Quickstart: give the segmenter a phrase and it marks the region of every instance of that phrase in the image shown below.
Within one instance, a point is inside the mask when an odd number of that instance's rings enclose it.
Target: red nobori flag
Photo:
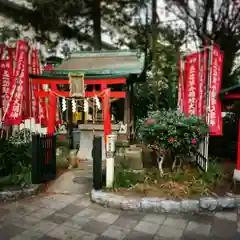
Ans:
[[[0,65],[1,63],[1,61],[3,57],[5,48],[5,45],[4,44],[0,44]],[[2,96],[3,91],[1,90],[3,90],[2,87],[2,74],[3,74],[2,72],[3,70],[1,65],[0,66],[0,85],[1,83],[0,92],[1,96]],[[0,102],[0,107],[1,109],[3,105],[2,101],[2,97],[1,97]]]
[[[40,105],[39,106],[40,122],[43,126],[47,126],[47,121],[48,123],[47,116],[47,112],[45,98],[41,98],[43,97],[39,98]],[[37,55],[37,74],[40,75],[41,73],[41,65],[40,60],[38,54]],[[40,90],[44,90],[43,86],[41,83],[39,87]]]
[[[186,57],[185,66],[185,85],[184,90],[185,88],[184,99],[184,112],[193,115],[197,115],[198,113],[198,101],[199,93],[198,95],[199,85],[198,79],[199,65],[199,53],[195,53],[191,55]]]
[[[22,120],[23,100],[23,95],[26,77],[24,69],[24,62],[26,57],[26,53],[28,50],[28,44],[26,41],[20,40],[17,43],[16,63],[13,80],[11,84],[10,90],[10,94],[9,99],[10,99],[9,106],[7,113],[7,119],[6,123],[10,125],[12,125],[16,124],[16,125],[20,124]]]
[[[206,91],[207,91],[206,87],[207,79],[208,55],[208,50],[206,49],[202,52],[200,53],[199,66],[199,94],[198,109],[198,113],[197,115],[202,117],[205,116],[206,116]]]
[[[10,47],[6,50],[8,50],[8,55],[10,59],[15,60],[16,56],[16,48],[14,47]]]
[[[208,121],[211,135],[222,135],[222,112],[221,101],[219,97],[219,93],[221,89],[222,75],[223,59],[223,55],[220,51],[219,47],[213,44],[212,49],[211,56],[212,62],[210,74],[210,78],[209,99],[209,108]]]
[[[56,118],[56,125],[58,126],[62,124],[61,118],[60,105],[59,99],[57,99],[57,103]]]
[[[40,123],[39,112],[39,98],[40,97],[36,96],[36,91],[37,93],[39,89],[39,85],[37,84],[32,84],[32,108],[33,116],[35,119],[36,123]],[[38,55],[37,50],[35,47],[33,50],[32,48],[31,64],[32,74],[37,75],[38,73],[38,68],[37,70],[38,65],[37,60],[38,62]]]
[[[184,85],[183,78],[184,80],[183,73],[183,66],[184,66],[182,58],[180,56],[179,61],[179,77],[178,94],[178,108],[180,112],[183,112],[184,110]]]
[[[28,44],[28,48],[26,52],[25,51],[24,64],[23,68],[24,70],[24,86],[23,103],[23,119],[29,119],[32,114],[31,113],[31,95],[30,90],[29,67],[29,46]]]
[[[3,108],[3,112],[4,114],[7,109],[7,107],[9,100],[10,89],[12,77],[12,64],[11,64],[9,59],[3,59],[5,60],[0,60],[0,70],[1,88],[1,102],[2,106],[1,107]]]

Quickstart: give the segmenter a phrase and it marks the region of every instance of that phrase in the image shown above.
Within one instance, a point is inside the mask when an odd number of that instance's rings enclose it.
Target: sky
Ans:
[[[178,20],[176,23],[176,17],[174,14],[170,13],[165,10],[165,5],[163,0],[158,0],[157,3],[157,7],[158,15],[163,23],[172,23],[177,24],[176,28],[177,27],[184,27],[184,24]],[[61,57],[63,56],[61,52],[62,46],[66,43],[69,45],[71,50],[78,46],[72,41],[67,40],[60,43],[57,50],[57,56]],[[0,27],[5,26],[11,26],[13,27],[18,25],[12,22],[12,21],[1,16],[0,17]],[[22,31],[22,37],[29,36],[27,37],[33,38],[34,34],[33,35],[34,30],[33,29],[29,29],[29,30]],[[105,42],[109,43],[113,43],[113,42],[109,35],[108,35],[104,33],[102,35],[102,40]],[[28,7],[31,8],[31,4],[30,4],[25,0],[18,0],[18,4],[23,4]],[[190,43],[189,42],[188,47],[191,50],[195,50],[195,45]],[[44,46],[41,46],[41,49],[45,56],[47,56],[48,55],[46,51]],[[144,10],[141,17],[145,23],[144,19],[145,15]],[[52,34],[52,37],[55,38],[55,34]],[[13,0],[9,0],[15,2],[15,3],[17,2]],[[151,12],[151,9],[149,9],[149,12]],[[183,49],[185,49],[185,46],[183,46]],[[87,45],[83,43],[82,45]],[[125,48],[127,47],[123,47],[121,48]]]

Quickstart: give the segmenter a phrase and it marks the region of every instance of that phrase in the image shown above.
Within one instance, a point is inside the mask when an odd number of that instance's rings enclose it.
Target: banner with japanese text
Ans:
[[[7,110],[7,118],[5,122],[6,124],[13,125],[19,125],[22,121],[23,99],[23,95],[25,84],[26,76],[24,67],[24,63],[26,59],[26,54],[28,50],[28,42],[26,41],[20,40],[17,42],[16,55],[16,65],[14,70],[13,81],[11,82],[9,98],[9,107]]]
[[[185,78],[185,83],[184,90],[185,88],[184,97],[184,112],[191,115],[198,115],[199,85],[198,81],[199,75],[199,59],[200,53],[195,53],[191,55],[186,57],[185,66],[184,65],[185,73],[184,80]]]
[[[1,102],[2,106],[3,112],[4,114],[7,109],[7,107],[9,100],[10,88],[12,77],[12,66],[9,59],[3,59],[5,60],[0,60],[0,70],[1,88]]]
[[[43,126],[47,126],[48,122],[47,117],[47,112],[45,98],[40,97],[39,100],[39,112],[40,122]],[[41,73],[41,63],[38,55],[38,51],[37,54],[37,74],[40,75]],[[44,90],[44,88],[42,84],[39,85],[39,90]]]
[[[198,107],[198,111],[197,116],[201,116],[202,117],[206,116],[206,95],[207,87],[206,89],[207,80],[207,76],[208,58],[208,50],[206,49],[199,53],[199,84],[198,82],[199,90]]]
[[[222,75],[223,59],[223,55],[220,51],[219,47],[215,45],[212,46],[211,57],[211,66],[210,73],[209,94],[209,107],[208,120],[210,131],[210,135],[213,135],[218,136],[222,135],[222,108],[221,101],[219,97],[220,89],[221,91]]]
[[[4,54],[5,46],[4,44],[0,44],[0,64],[1,64],[1,60],[2,60]],[[1,65],[0,66],[0,82],[2,86],[2,72]],[[0,108],[2,108],[2,98],[1,96],[0,103]],[[0,93],[2,97],[2,87],[0,87]]]
[[[39,89],[39,85],[37,84],[32,84],[32,112],[33,116],[35,119],[36,123],[40,123],[39,110],[39,98],[40,97],[36,96],[36,91],[37,93]],[[31,65],[31,70],[32,74],[37,75],[38,73],[38,68],[37,70],[38,64],[38,55],[37,50],[35,47],[33,50],[32,48]]]
[[[30,49],[28,44],[28,48],[25,54],[24,61],[24,67],[23,65],[24,71],[24,85],[23,102],[23,118],[24,120],[29,119],[31,119],[30,118],[32,114],[31,100],[30,84],[29,73],[29,51]]]
[[[62,124],[61,117],[60,104],[59,99],[57,99],[57,103],[56,116],[56,125],[58,126]]]

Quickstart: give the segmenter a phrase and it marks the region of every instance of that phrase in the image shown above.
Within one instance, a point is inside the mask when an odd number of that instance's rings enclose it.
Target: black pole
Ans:
[[[102,187],[102,137],[98,136],[94,136],[93,141],[92,158],[93,156],[93,188],[96,190],[100,190]]]
[[[41,161],[40,156],[40,152],[41,152],[39,148],[40,146],[40,135],[38,134],[33,134],[32,137],[32,169],[31,176],[33,185],[34,184],[40,184],[41,182],[41,169],[40,164],[42,164]]]

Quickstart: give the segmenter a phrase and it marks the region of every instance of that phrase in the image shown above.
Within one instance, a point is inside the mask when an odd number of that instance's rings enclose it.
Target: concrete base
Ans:
[[[238,181],[240,182],[240,170],[236,169],[235,168],[233,176],[233,180]]]
[[[81,124],[83,125],[79,125],[80,133],[80,144],[77,156],[80,159],[85,159],[90,161],[94,160],[92,158],[93,138],[95,136],[101,136],[102,138],[102,158],[104,161],[106,154],[105,156],[105,151],[104,132],[104,125],[100,124]],[[116,124],[112,124],[112,134],[117,134],[119,130],[120,126],[121,125]],[[94,128],[94,132],[93,130]]]

